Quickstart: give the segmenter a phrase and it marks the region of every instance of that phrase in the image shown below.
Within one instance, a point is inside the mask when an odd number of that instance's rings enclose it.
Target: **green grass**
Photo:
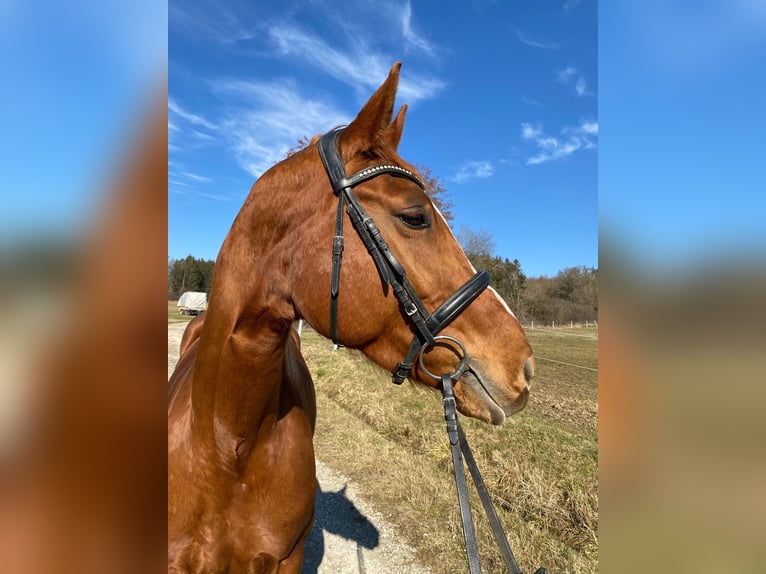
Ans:
[[[184,315],[181,315],[177,306],[177,301],[168,301],[168,322],[173,322],[188,321],[194,317]]]
[[[571,331],[586,337],[567,336],[540,330],[528,330],[535,354],[560,363],[538,360],[536,382],[527,408],[498,428],[460,417],[522,570],[533,571],[542,564],[552,572],[597,572],[597,535],[598,513],[597,486],[597,372],[558,363],[597,368],[597,332]],[[439,394],[415,384],[391,385],[389,375],[373,365],[359,353],[345,349],[333,351],[331,343],[310,330],[304,332],[302,348],[316,385],[319,417],[315,439],[317,457],[355,482],[363,495],[379,509],[417,551],[421,561],[439,574],[466,571],[462,534]],[[505,571],[477,498],[473,499],[484,572]]]

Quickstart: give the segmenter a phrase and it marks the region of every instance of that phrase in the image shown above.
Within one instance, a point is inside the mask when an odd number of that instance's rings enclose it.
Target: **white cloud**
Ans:
[[[221,191],[221,187],[222,183],[220,179],[213,178],[188,171],[183,165],[175,161],[168,161],[168,191],[176,195],[181,196],[187,201],[194,203],[196,198],[201,197],[218,201],[229,201],[241,199],[241,194],[238,192]]]
[[[491,177],[493,174],[493,166],[491,162],[486,160],[481,161],[470,161],[461,166],[460,169],[449,179],[456,183],[464,183],[473,179],[481,179]]]
[[[215,0],[202,0],[198,2],[170,2],[167,8],[168,16],[168,25],[173,28],[182,31],[192,38],[207,37],[224,45],[231,46],[243,40],[249,40],[256,37],[256,22],[244,22],[248,15],[244,10],[239,15]]]
[[[575,85],[575,90],[578,96],[582,97],[588,94],[586,81],[583,77],[579,77]]]
[[[563,6],[563,10],[567,11],[574,8],[583,2],[583,0],[566,0]]]
[[[168,152],[179,152],[185,149],[197,148],[216,138],[212,135],[218,132],[218,126],[201,116],[188,111],[173,98],[168,96]]]
[[[212,87],[215,91],[228,99],[224,132],[234,150],[240,165],[254,177],[260,176],[267,169],[285,157],[288,150],[296,145],[299,138],[325,132],[330,126],[346,123],[351,119],[328,102],[303,96],[292,81],[267,82],[231,80],[220,82]]]
[[[577,128],[581,133],[589,135],[598,135],[598,122],[594,121],[583,121]]]
[[[281,23],[269,27],[268,32],[278,55],[297,58],[319,69],[349,86],[361,94],[367,94],[378,87],[387,74],[394,59],[374,50],[359,36],[346,36],[350,44],[344,52],[329,45],[325,39],[292,25]],[[399,95],[406,102],[413,104],[421,100],[432,98],[447,86],[444,82],[432,76],[414,74],[405,70],[400,78]]]
[[[529,105],[537,107],[541,106],[542,104],[538,101],[532,98],[523,95],[521,98],[523,102]]]
[[[587,88],[587,83],[584,77],[575,66],[570,65],[565,68],[556,72],[558,82],[565,85],[571,85],[574,79],[574,90],[578,97],[582,97],[588,95],[592,95]]]
[[[517,30],[517,37],[519,41],[528,46],[540,49],[551,50],[558,50],[561,46],[556,42],[542,42],[530,39],[524,36],[524,34],[519,30]]]
[[[189,179],[200,182],[208,182],[213,181],[212,178],[192,173],[191,172],[181,171],[179,174]]]
[[[557,78],[560,83],[567,84],[571,79],[574,76],[579,72],[576,67],[569,65],[565,69],[557,71]]]
[[[523,139],[534,142],[539,151],[526,159],[526,164],[534,165],[566,157],[581,149],[591,149],[597,147],[596,139],[598,135],[598,125],[596,121],[583,120],[576,127],[565,127],[558,138],[544,133],[541,126],[533,126],[528,123],[521,123],[521,135]]]
[[[408,45],[420,50],[429,55],[434,55],[434,49],[432,45],[414,31],[412,25],[412,9],[410,0],[407,0],[404,4],[402,11],[401,17],[402,33],[404,38]]]
[[[533,139],[541,135],[542,131],[539,126],[533,126],[528,123],[521,123],[522,131],[522,137],[525,139]]]
[[[201,116],[188,112],[177,103],[172,97],[168,97],[168,109],[179,117],[190,123],[206,128],[213,131],[216,130],[216,126]]]

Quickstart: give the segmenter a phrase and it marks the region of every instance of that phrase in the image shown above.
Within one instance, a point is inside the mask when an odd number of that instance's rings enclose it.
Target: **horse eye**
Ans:
[[[398,215],[398,217],[403,223],[409,227],[416,229],[422,229],[430,227],[430,223],[427,218],[425,214],[421,213],[403,213]]]

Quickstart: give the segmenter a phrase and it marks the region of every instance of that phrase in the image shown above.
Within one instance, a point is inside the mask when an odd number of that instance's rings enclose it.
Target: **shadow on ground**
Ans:
[[[348,556],[348,565],[356,563],[360,574],[366,573],[362,548],[371,549],[378,547],[380,540],[379,530],[361,513],[347,496],[345,485],[339,492],[323,491],[318,482],[315,503],[315,517],[312,529],[306,542],[304,558],[301,574],[317,574],[325,554],[325,532],[356,543],[356,554]]]

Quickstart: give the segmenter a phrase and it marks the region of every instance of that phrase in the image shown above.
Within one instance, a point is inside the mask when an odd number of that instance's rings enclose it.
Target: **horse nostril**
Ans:
[[[535,375],[534,370],[535,370],[534,361],[531,355],[526,361],[524,367],[524,375],[528,386],[530,385]]]

